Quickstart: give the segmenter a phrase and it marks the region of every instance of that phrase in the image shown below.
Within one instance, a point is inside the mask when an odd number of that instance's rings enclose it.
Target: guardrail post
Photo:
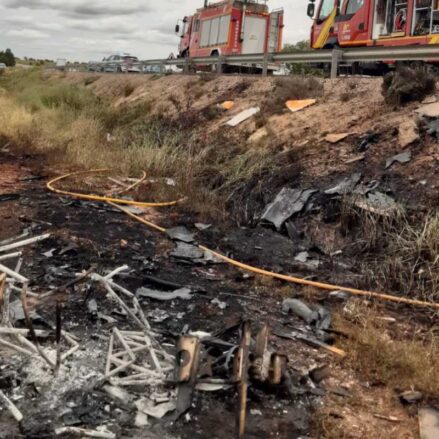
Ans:
[[[223,68],[224,60],[225,60],[223,56],[218,56],[216,69],[216,73],[217,75],[221,75],[223,72]]]
[[[190,70],[189,67],[189,59],[187,56],[184,60],[183,70],[183,74],[188,75]]]
[[[269,53],[265,53],[264,55],[263,64],[262,74],[263,76],[267,76],[268,74],[268,66],[270,59],[270,55]]]
[[[332,54],[330,78],[333,79],[337,78],[338,74],[338,67],[339,63],[341,60],[343,55],[343,51],[339,49],[333,49]]]

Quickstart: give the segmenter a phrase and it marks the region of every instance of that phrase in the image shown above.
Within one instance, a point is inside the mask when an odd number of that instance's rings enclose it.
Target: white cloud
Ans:
[[[6,35],[10,37],[22,39],[27,39],[31,40],[36,39],[42,39],[49,38],[49,34],[33,29],[13,29],[6,32]]]
[[[0,0],[0,28],[2,32],[0,50],[9,47],[19,56],[56,59],[61,58],[86,61],[92,59],[100,59],[112,52],[121,50],[129,52],[142,59],[165,58],[172,52],[176,53],[179,39],[174,33],[174,26],[177,20],[192,13],[203,4],[203,0],[124,0]],[[268,4],[272,10],[284,6],[285,12],[284,44],[309,38],[311,22],[306,15],[307,0],[301,0],[300,5],[290,0],[270,0]]]

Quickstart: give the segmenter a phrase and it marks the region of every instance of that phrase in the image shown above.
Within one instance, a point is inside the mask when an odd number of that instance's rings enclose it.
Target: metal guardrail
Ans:
[[[141,61],[139,63],[142,67],[147,66],[160,66],[163,72],[167,66],[177,66],[182,68],[184,72],[189,73],[192,66],[203,65],[216,65],[216,73],[222,73],[224,65],[259,66],[262,70],[263,75],[267,75],[270,65],[282,63],[331,63],[331,77],[337,77],[338,65],[342,62],[362,62],[409,61],[416,60],[435,61],[439,62],[439,44],[431,44],[429,45],[391,46],[379,46],[343,49],[345,48],[338,48],[331,50],[313,50],[291,53],[250,54],[242,55],[183,58],[161,60],[157,59]]]

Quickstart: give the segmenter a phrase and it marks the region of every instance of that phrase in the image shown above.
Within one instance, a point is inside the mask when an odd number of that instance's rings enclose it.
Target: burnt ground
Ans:
[[[222,329],[230,318],[237,316],[252,320],[256,327],[268,320],[283,322],[279,301],[274,295],[263,301],[241,299],[220,294],[229,292],[238,295],[249,292],[249,280],[241,279],[235,281],[238,275],[234,270],[224,266],[206,267],[192,267],[175,263],[167,255],[172,245],[161,236],[102,204],[91,203],[62,198],[48,192],[45,187],[45,172],[39,169],[35,158],[21,158],[31,169],[24,165],[17,174],[21,178],[30,174],[42,178],[24,181],[19,188],[20,200],[3,202],[0,240],[12,236],[24,228],[31,227],[33,236],[49,231],[53,234],[51,238],[26,250],[26,261],[22,273],[32,280],[30,287],[33,291],[45,292],[44,287],[60,285],[72,279],[74,274],[95,265],[98,271],[103,273],[123,264],[128,264],[132,271],[121,283],[131,290],[147,284],[141,276],[150,274],[187,286],[194,286],[199,291],[189,303],[145,302],[146,309],[163,310],[169,317],[163,322],[154,324],[154,329],[163,333],[164,341],[173,344],[185,325],[189,325],[190,329],[214,332]],[[26,381],[22,374],[18,374],[3,384],[6,391],[13,382],[18,394],[26,398],[17,404],[26,416],[21,432],[24,437],[53,437],[53,425],[60,424],[72,425],[83,424],[91,428],[114,419],[113,413],[104,413],[104,406],[111,400],[98,390],[73,391],[63,403],[82,401],[80,407],[67,414],[50,410],[42,414],[40,404],[44,404],[47,395],[22,383]],[[279,391],[266,392],[254,388],[250,409],[258,409],[263,415],[250,416],[248,426],[249,437],[267,437],[273,432],[279,432],[282,437],[296,437],[306,432],[309,427],[308,415],[312,400],[311,396],[299,397],[300,404],[291,405],[291,397]],[[105,341],[113,325],[98,320],[87,312],[87,300],[96,299],[100,311],[116,318],[120,327],[126,327],[128,322],[116,314],[100,290],[76,292],[65,298],[64,327],[79,337],[86,347],[90,342],[93,349],[100,349],[102,368],[105,361]],[[233,435],[236,397],[231,391],[212,396],[203,394],[196,396],[190,422],[169,427],[170,435],[174,431],[183,437],[206,437],[208,431],[214,437],[229,437]],[[37,307],[44,323],[41,328],[53,325],[54,303],[47,302]],[[130,420],[120,422],[117,429],[121,437],[138,437],[140,432],[132,429],[131,419],[125,414]],[[2,155],[2,170],[17,169],[15,157]],[[9,431],[6,437],[12,437],[19,432],[7,423],[8,413],[2,412],[3,431]],[[215,297],[228,304],[224,311],[211,302]],[[10,359],[4,354],[2,367],[9,371]],[[52,258],[43,254],[55,249]],[[128,246],[121,248],[121,240],[127,240]],[[101,346],[93,346],[96,339]],[[282,343],[275,339],[280,348]]]
[[[142,306],[162,344],[172,350],[183,329],[215,333],[238,319],[249,320],[254,331],[267,322],[275,332],[302,331],[307,334],[314,333],[298,318],[281,312],[282,299],[287,296],[303,298],[306,292],[298,287],[246,274],[224,264],[202,265],[183,263],[170,256],[174,243],[107,205],[64,198],[47,191],[44,182],[53,174],[39,157],[17,156],[4,152],[0,155],[0,194],[15,192],[19,199],[0,202],[0,240],[15,236],[30,227],[32,236],[50,231],[50,239],[26,248],[22,274],[31,279],[30,290],[43,293],[74,278],[75,274],[94,265],[98,273],[106,273],[124,264],[130,266],[130,273],[115,279],[132,292],[142,286],[152,287],[147,277],[151,275],[192,288],[195,292],[190,300],[158,301],[143,299]],[[135,410],[111,399],[101,388],[109,337],[113,326],[123,329],[132,329],[132,323],[96,284],[88,283],[63,294],[63,328],[80,339],[81,348],[55,379],[38,358],[27,359],[3,348],[0,360],[0,389],[10,396],[25,416],[19,428],[6,410],[0,411],[0,437],[55,438],[54,428],[65,425],[93,428],[104,425],[120,437],[221,438],[234,436],[237,395],[234,389],[211,392],[196,391],[189,415],[175,422],[150,420],[151,425],[140,428],[134,426]],[[324,350],[311,347],[299,340],[288,340],[270,335],[271,348],[289,357],[288,369],[294,385],[269,388],[250,386],[246,438],[294,438],[310,436],[315,410],[325,404],[332,405],[334,418],[345,417],[353,425],[348,437],[382,437],[399,438],[416,437],[416,418],[402,408],[390,389],[378,386],[367,386],[334,355]],[[340,262],[330,261],[325,250],[308,242],[302,235],[295,241],[268,228],[259,227],[235,229],[214,225],[196,236],[201,242],[246,262],[277,271],[312,277],[335,282],[356,283],[354,264],[348,262],[350,255]],[[166,213],[149,212],[164,226],[184,225],[193,230],[195,219],[174,209]],[[39,328],[53,327],[55,303],[50,298],[34,306],[41,318],[35,325]],[[307,376],[310,369],[329,365],[331,376],[318,385]],[[298,263],[292,256],[307,249],[313,258],[322,260],[318,267]],[[318,294],[312,299],[333,310],[343,306]],[[110,322],[89,312],[89,302],[95,299],[99,312],[114,319]],[[373,413],[396,416],[402,421],[397,424],[373,417]],[[388,315],[401,317],[401,311],[390,307],[384,312]],[[53,347],[53,337],[41,343]],[[136,389],[137,395],[143,395],[146,389]],[[213,299],[226,304],[223,310]],[[326,213],[330,216],[331,206],[329,202]],[[24,322],[16,322],[17,327],[24,327]],[[236,342],[236,334],[228,340]]]

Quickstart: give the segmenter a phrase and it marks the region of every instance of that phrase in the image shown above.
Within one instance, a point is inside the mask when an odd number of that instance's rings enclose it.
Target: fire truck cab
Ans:
[[[313,20],[311,35],[311,47],[316,49],[337,47],[402,45],[419,44],[439,44],[439,0],[320,0],[315,8],[315,0],[311,0],[308,6],[308,14]]]
[[[180,38],[178,57],[199,57],[223,55],[266,53],[280,51],[282,47],[283,9],[269,12],[266,0],[228,0],[212,3],[205,0],[204,7],[198,9],[194,15],[188,16],[179,21],[175,29]]]

